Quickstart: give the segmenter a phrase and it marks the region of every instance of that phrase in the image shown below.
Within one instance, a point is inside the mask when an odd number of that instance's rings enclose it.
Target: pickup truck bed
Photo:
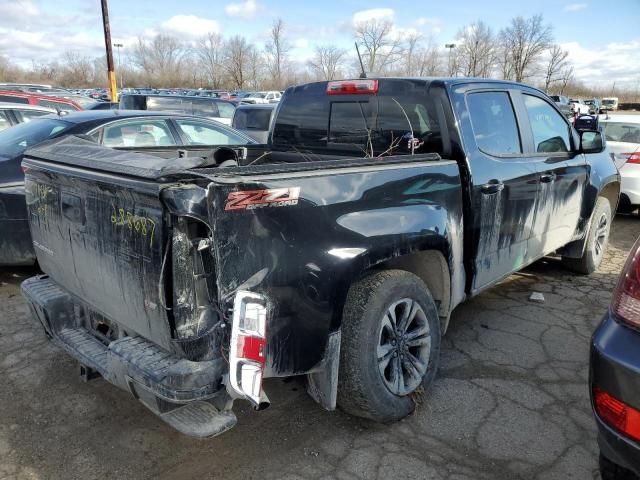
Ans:
[[[458,236],[463,209],[457,164],[433,154],[375,159],[361,158],[239,167],[187,169],[190,159],[176,159],[169,168],[156,158],[138,154],[105,155],[107,150],[78,138],[64,138],[30,150],[23,163],[33,239],[44,275],[24,283],[23,290],[49,335],[81,364],[132,393],[158,414],[180,402],[210,400],[227,394],[220,392],[229,342],[227,312],[232,310],[238,293],[249,289],[263,292],[273,306],[267,331],[265,377],[307,374],[322,365],[332,335],[338,328],[334,305],[344,301],[344,293],[361,269],[442,241],[457,247],[448,254],[458,299],[463,296],[464,276],[453,260],[462,256],[462,244]],[[185,433],[197,434],[191,425],[174,424]],[[218,419],[203,433],[211,436],[220,425]],[[208,231],[213,232],[213,240],[206,244]],[[151,391],[156,397],[141,394],[139,390]],[[273,193],[269,199],[256,191]]]

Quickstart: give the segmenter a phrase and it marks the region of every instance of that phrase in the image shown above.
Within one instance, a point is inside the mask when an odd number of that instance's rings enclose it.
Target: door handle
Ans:
[[[540,176],[540,182],[543,183],[550,183],[554,181],[556,177],[557,176],[553,173],[545,173]]]
[[[481,186],[481,192],[488,195],[497,193],[503,190],[504,189],[504,185],[502,182],[498,181],[490,181],[490,182]]]

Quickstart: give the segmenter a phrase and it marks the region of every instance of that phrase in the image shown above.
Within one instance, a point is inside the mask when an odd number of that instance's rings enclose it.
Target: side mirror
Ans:
[[[580,131],[580,152],[585,154],[594,153],[600,153],[604,150],[605,146],[604,139],[600,131],[595,131],[587,130],[585,131]]]

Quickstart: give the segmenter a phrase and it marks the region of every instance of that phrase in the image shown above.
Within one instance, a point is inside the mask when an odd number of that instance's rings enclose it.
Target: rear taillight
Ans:
[[[369,94],[368,95],[376,94],[378,91],[378,80],[370,79],[364,79],[360,80],[351,80],[331,81],[327,83],[326,94],[331,95]]]
[[[621,273],[616,289],[614,290],[611,308],[614,314],[621,320],[637,328],[640,328],[640,238],[635,244],[627,261]]]
[[[599,418],[605,423],[619,432],[636,441],[640,441],[640,411],[630,406],[616,398],[607,392],[603,391],[599,387],[595,387],[593,393],[593,398],[595,410]]]
[[[626,163],[635,164],[640,164],[640,152],[635,152],[631,153],[623,153],[619,155],[623,157],[626,159]]]
[[[230,386],[235,392],[253,403],[256,408],[265,408],[268,404],[268,400],[262,389],[263,372],[266,361],[266,325],[268,309],[266,299],[258,294],[246,291],[241,291],[236,294],[234,304],[229,361],[229,368]]]

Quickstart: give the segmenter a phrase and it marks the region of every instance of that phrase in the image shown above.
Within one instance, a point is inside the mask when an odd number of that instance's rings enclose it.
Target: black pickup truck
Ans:
[[[260,409],[269,405],[263,378],[305,375],[309,393],[321,406],[384,422],[402,418],[414,410],[414,393],[427,390],[437,371],[441,340],[455,306],[547,254],[558,253],[572,270],[587,274],[594,271],[602,259],[619,194],[620,179],[599,132],[576,132],[546,94],[522,84],[488,80],[379,78],[306,84],[289,88],[278,106],[267,146],[249,146],[243,158],[185,166],[177,159],[169,165],[142,154],[110,155],[107,150],[71,135],[28,150],[23,162],[32,237],[43,274],[24,281],[22,288],[34,314],[52,340],[78,360],[85,379],[99,375],[130,393],[170,425],[189,435],[204,437],[220,434],[235,425],[232,403],[244,398]]]

